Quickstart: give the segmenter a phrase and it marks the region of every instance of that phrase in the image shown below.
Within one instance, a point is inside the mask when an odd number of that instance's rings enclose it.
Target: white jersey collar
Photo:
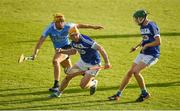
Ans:
[[[56,28],[55,23],[53,23],[53,28],[57,31],[59,32],[63,30],[61,28],[60,30]]]

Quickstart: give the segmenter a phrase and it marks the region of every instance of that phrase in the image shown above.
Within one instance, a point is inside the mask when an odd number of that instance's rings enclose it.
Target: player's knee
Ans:
[[[132,77],[133,71],[134,70],[129,70],[127,74],[128,77]]]
[[[86,88],[86,84],[82,82],[81,81],[80,86],[83,90],[84,89]]]
[[[71,76],[67,75],[66,78],[66,80],[71,80],[73,78]]]
[[[55,58],[52,62],[54,66],[56,66],[60,65],[59,61],[56,59]]]
[[[136,75],[134,76],[139,75],[139,71],[136,67],[134,70],[133,68],[133,74]]]

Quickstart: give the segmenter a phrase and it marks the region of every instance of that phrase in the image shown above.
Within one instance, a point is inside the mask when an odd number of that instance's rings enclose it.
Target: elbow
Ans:
[[[104,48],[101,46],[97,49],[101,52],[104,52]]]
[[[75,55],[77,54],[77,51],[76,51],[72,54]]]
[[[72,55],[74,55],[78,53],[76,52],[78,51],[74,50],[72,51]]]
[[[161,41],[160,41],[156,44],[161,45]]]

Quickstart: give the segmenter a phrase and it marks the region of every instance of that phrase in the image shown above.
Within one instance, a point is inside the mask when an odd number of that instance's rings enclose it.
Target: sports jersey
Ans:
[[[146,43],[147,44],[155,41],[155,37],[159,36],[160,38],[160,32],[158,27],[157,26],[154,22],[149,22],[146,26],[142,26],[140,27],[141,35],[143,36],[142,45],[143,47]],[[151,55],[156,58],[159,58],[160,54],[160,46],[152,46],[154,47],[149,47],[142,52],[143,51],[139,52],[147,55]]]
[[[79,53],[82,60],[86,63],[93,65],[99,64],[101,61],[100,56],[97,50],[96,46],[96,42],[92,40],[92,39],[85,35],[81,34],[80,33],[80,38],[78,42],[72,41],[71,44],[72,47],[78,50]]]
[[[54,48],[62,48],[68,45],[69,44],[68,33],[69,29],[74,26],[76,25],[72,23],[66,23],[64,24],[64,28],[60,30],[59,30],[55,27],[55,23],[53,21],[45,30],[42,35],[42,36],[46,38],[46,37],[50,36],[52,43],[53,41]]]

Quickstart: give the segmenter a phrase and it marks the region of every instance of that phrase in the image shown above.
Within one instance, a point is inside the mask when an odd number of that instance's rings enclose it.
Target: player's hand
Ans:
[[[98,26],[93,26],[93,29],[105,29],[103,28],[105,27],[101,26],[96,25]]]
[[[145,44],[142,48],[142,52],[144,53],[144,50],[148,48]]]
[[[130,51],[130,53],[134,52],[137,48],[132,47]]]
[[[112,67],[111,66],[110,63],[106,63],[104,66],[104,69],[108,69]]]

